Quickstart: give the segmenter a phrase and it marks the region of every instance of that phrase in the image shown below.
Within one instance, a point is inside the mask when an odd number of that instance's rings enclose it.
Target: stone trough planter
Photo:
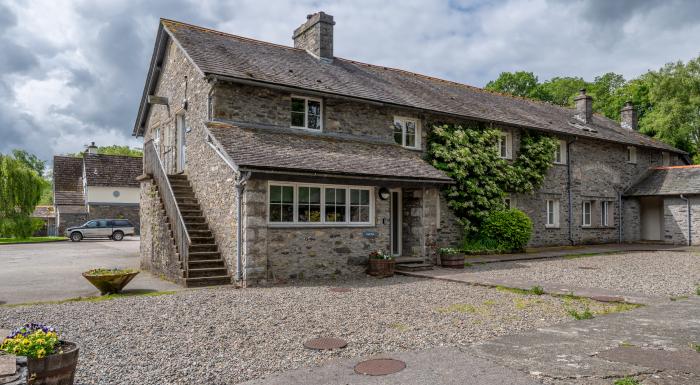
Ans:
[[[138,270],[115,270],[95,269],[82,273],[83,277],[87,279],[90,283],[98,289],[102,295],[119,293],[139,272]]]

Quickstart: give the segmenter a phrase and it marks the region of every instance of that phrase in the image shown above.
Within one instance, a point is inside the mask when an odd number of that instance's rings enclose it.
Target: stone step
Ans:
[[[190,252],[189,255],[189,259],[190,261],[199,260],[204,260],[221,259],[221,255],[220,252],[216,251],[216,252],[207,251],[205,252]]]
[[[198,200],[193,196],[180,196],[176,195],[175,198],[177,203],[180,204],[194,204],[198,207],[199,207]]]
[[[179,207],[181,212],[184,210],[200,210],[200,207],[198,203],[184,202],[177,202],[178,206]]]
[[[186,215],[183,214],[183,219],[186,224],[191,223],[204,223],[206,222],[206,218],[204,216]]]
[[[188,230],[209,230],[208,224],[206,223],[189,223],[185,221],[185,225]]]
[[[204,243],[194,244],[194,243],[190,245],[189,250],[191,252],[202,252],[211,251],[213,252],[218,251],[218,247],[215,243],[211,242],[213,243]]]
[[[225,267],[195,268],[192,268],[191,265],[188,270],[188,278],[211,277],[216,277],[225,276],[229,273]]]
[[[171,174],[167,176],[169,180],[187,180],[187,175],[183,174]]]
[[[181,207],[180,211],[183,216],[202,216],[202,210],[200,209],[193,209],[187,208],[189,209],[182,209]]]
[[[213,236],[192,236],[192,232],[190,232],[190,239],[192,243],[192,246],[196,245],[205,244],[214,244],[215,240]]]
[[[430,270],[434,269],[432,264],[424,263],[400,263],[395,265],[395,269],[398,271],[421,271]]]
[[[397,264],[402,263],[424,263],[425,259],[421,257],[396,257],[395,260]]]
[[[215,268],[226,268],[225,263],[222,259],[214,259],[210,260],[189,260],[189,269]]]
[[[206,230],[202,230],[188,229],[188,235],[189,233],[191,239],[194,238],[213,238],[213,235],[209,229]]]
[[[184,281],[186,287],[197,287],[214,286],[231,284],[231,277],[228,275],[223,275],[221,276],[202,277],[190,278],[185,278]]]

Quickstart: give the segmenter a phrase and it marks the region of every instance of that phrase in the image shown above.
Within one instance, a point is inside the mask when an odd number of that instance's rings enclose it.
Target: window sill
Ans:
[[[548,229],[560,229],[560,225],[545,225],[545,228]]]
[[[302,130],[312,132],[323,132],[323,127],[322,127],[319,129],[315,129],[311,128],[303,127],[290,126],[289,128],[298,130]]]
[[[564,162],[553,162],[553,166],[554,165],[566,166],[568,164]]]
[[[615,229],[618,227],[614,226],[581,226],[581,229],[584,230],[610,230]]]
[[[282,229],[287,228],[287,229],[298,228],[354,228],[371,227],[375,227],[375,223],[340,223],[336,224],[310,223],[268,223],[268,228],[278,228]]]

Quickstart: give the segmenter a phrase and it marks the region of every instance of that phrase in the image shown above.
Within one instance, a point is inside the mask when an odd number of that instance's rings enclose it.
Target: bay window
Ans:
[[[373,225],[373,187],[367,187],[327,185],[296,183],[270,182],[268,192],[268,222],[273,225],[326,225],[330,226],[339,225]]]

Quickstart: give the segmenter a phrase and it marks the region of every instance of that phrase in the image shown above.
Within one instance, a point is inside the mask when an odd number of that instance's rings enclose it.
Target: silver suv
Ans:
[[[135,231],[134,225],[129,220],[123,219],[98,219],[94,220],[91,220],[80,226],[67,228],[64,234],[74,242],[80,241],[84,238],[108,238],[117,241],[121,241],[125,235],[134,235]]]

